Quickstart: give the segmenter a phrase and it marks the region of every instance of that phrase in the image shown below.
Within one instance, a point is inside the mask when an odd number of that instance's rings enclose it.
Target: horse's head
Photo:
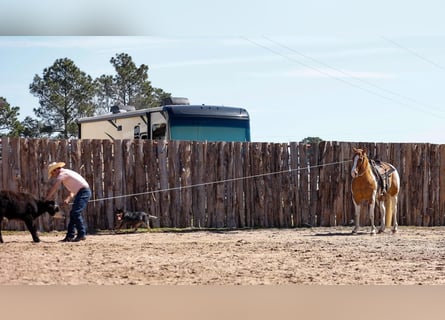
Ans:
[[[355,178],[359,176],[359,173],[364,163],[368,161],[367,154],[365,149],[353,148],[353,165],[351,170],[351,174],[352,178]]]

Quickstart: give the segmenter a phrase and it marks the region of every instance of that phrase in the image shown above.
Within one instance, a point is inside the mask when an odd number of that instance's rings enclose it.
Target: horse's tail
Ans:
[[[397,219],[396,215],[398,196],[400,185],[400,179],[397,171],[393,166],[394,170],[390,177],[390,182],[388,192],[385,197],[385,204],[386,210],[385,223],[386,227],[390,227],[394,224],[397,229]]]
[[[388,195],[385,200],[386,215],[385,216],[385,225],[386,227],[390,227],[392,226],[393,214],[394,214],[393,210],[395,198],[391,196]]]

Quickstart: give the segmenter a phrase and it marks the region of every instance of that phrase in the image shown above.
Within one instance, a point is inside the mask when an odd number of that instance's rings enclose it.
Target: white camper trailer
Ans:
[[[244,108],[220,106],[192,105],[184,104],[170,104],[157,107],[137,110],[112,108],[111,113],[97,116],[78,119],[79,133],[79,139],[148,139],[157,140],[161,139],[174,140],[215,141],[250,141],[250,121],[248,112]]]

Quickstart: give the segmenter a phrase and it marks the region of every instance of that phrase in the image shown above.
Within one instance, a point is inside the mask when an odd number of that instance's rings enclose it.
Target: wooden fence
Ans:
[[[159,217],[154,226],[166,228],[267,228],[271,227],[286,228],[306,226],[328,226],[347,225],[353,217],[353,208],[350,191],[352,147],[360,146],[367,149],[370,157],[393,163],[399,171],[401,178],[401,190],[399,200],[398,220],[400,225],[427,226],[444,225],[445,195],[445,145],[425,144],[324,142],[308,145],[296,143],[242,143],[129,140],[60,140],[5,138],[1,138],[0,188],[30,192],[39,197],[44,197],[50,185],[47,175],[47,164],[53,161],[65,161],[66,166],[82,174],[89,182],[93,191],[93,196],[84,215],[90,231],[113,228],[114,220],[113,209],[119,207],[129,210],[142,210]],[[55,219],[44,214],[37,222],[40,230],[64,230],[68,219]],[[11,221],[3,225],[3,229],[24,230],[23,223]],[[62,187],[55,199],[60,203],[66,193]],[[360,224],[367,225],[369,221],[364,216]]]

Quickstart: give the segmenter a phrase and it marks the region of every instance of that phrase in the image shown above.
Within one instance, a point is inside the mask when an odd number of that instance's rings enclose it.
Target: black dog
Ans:
[[[150,215],[144,212],[133,212],[125,211],[122,209],[115,209],[115,231],[117,230],[119,231],[124,224],[134,228],[135,233],[141,225],[145,224],[148,229],[150,228],[149,221],[151,219],[157,219],[157,216]]]
[[[2,190],[0,193],[0,243],[4,243],[1,232],[1,223],[3,218],[12,219],[16,219],[24,221],[28,229],[32,236],[34,242],[40,242],[34,223],[34,219],[35,219],[47,211],[52,217],[60,210],[54,201],[47,201],[39,200],[29,193],[25,193]]]

